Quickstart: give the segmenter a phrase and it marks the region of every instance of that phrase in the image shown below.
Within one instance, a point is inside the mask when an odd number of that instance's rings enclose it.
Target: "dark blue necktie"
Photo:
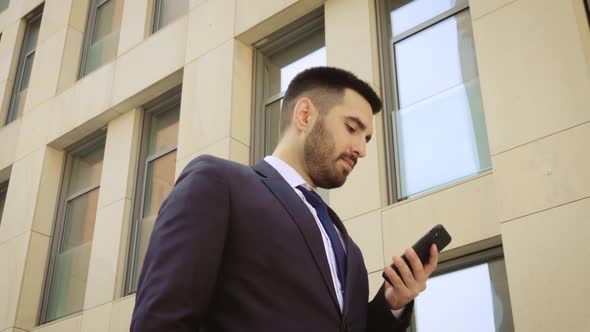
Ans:
[[[329,215],[327,206],[318,194],[308,190],[301,186],[296,187],[301,191],[309,204],[314,208],[321,223],[329,238],[335,255],[337,266],[337,275],[343,291],[345,286],[346,264],[346,254],[339,236],[337,233],[335,225]]]

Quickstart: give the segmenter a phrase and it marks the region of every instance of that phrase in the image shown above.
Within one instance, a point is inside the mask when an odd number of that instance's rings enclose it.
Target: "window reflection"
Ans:
[[[326,62],[326,51],[325,47],[323,47],[305,56],[286,66],[281,68],[281,72],[280,91],[286,91],[289,84],[296,75],[302,71],[309,68],[317,66],[325,66]]]
[[[142,168],[137,187],[141,192],[136,196],[134,221],[134,235],[135,242],[131,251],[133,256],[130,262],[130,269],[127,290],[130,293],[135,291],[152,230],[162,204],[172,190],[175,182],[180,106],[180,96],[174,96],[168,100],[164,101],[145,114],[144,129],[146,134],[141,148],[142,152],[141,161]]]
[[[162,28],[188,12],[189,6],[189,0],[157,0],[156,7],[156,11],[160,11],[157,13],[157,21],[154,27],[154,32]]]
[[[146,178],[147,182],[145,191],[146,199],[144,205],[144,217],[157,215],[160,207],[164,200],[171,191],[174,185],[174,181],[176,161],[176,151],[173,151],[149,163]]]
[[[63,216],[63,228],[55,235],[58,241],[51,254],[52,266],[49,272],[51,280],[48,295],[46,312],[44,322],[51,321],[82,310],[86,289],[87,278],[99,195],[100,190],[99,186],[101,175],[104,150],[104,137],[89,146],[82,148],[68,156],[69,172],[66,176],[69,180],[70,186],[65,198]]]
[[[448,10],[452,9],[458,5],[467,5],[468,0],[391,0],[390,5],[391,11],[390,15],[392,31],[392,35],[395,37],[427,21]]]
[[[407,197],[457,180],[491,168],[491,163],[479,84],[471,21],[469,11],[465,10],[405,39],[394,43],[395,65],[397,84],[397,104],[399,109],[395,114],[401,197]]]
[[[416,331],[420,332],[473,331],[507,332],[514,331],[510,300],[508,293],[505,265],[503,259],[498,259],[487,263],[481,264],[430,278],[427,289],[415,300],[415,315]]]
[[[265,64],[265,74],[264,91],[265,107],[264,114],[266,127],[265,138],[265,155],[271,154],[274,150],[279,138],[279,130],[280,108],[282,100],[281,94],[285,92],[289,84],[298,73],[308,68],[326,65],[326,53],[324,35],[324,29],[317,29],[275,50],[271,55],[267,57]]]
[[[178,126],[180,105],[175,105],[169,109],[158,113],[152,117],[151,130],[148,155],[158,154],[176,146],[177,144],[179,124]]]

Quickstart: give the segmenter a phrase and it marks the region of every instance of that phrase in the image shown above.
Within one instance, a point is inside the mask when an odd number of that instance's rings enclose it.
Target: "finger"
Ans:
[[[430,255],[428,263],[424,266],[424,270],[428,277],[435,270],[438,264],[439,254],[436,244],[433,244],[430,249]]]
[[[399,290],[406,288],[405,284],[403,282],[400,277],[391,266],[386,266],[384,271],[388,278],[391,282],[391,286],[396,289]]]
[[[423,266],[418,256],[413,248],[410,248],[406,250],[405,254],[410,263],[415,280],[419,281],[424,281],[427,277],[424,272]]]
[[[401,258],[396,256],[394,258],[394,263],[397,267],[400,273],[400,276],[402,280],[406,287],[410,289],[413,288],[416,282],[413,275],[405,261]]]

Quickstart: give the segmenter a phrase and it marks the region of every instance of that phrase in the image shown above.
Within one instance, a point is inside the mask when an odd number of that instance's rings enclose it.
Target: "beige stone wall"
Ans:
[[[142,113],[140,106],[182,82],[182,94],[176,175],[195,156],[207,153],[249,164],[252,108],[253,43],[324,4],[327,63],[351,70],[381,90],[374,0],[193,0],[188,14],[151,36],[149,0],[124,0],[117,58],[84,78],[76,80],[88,1],[68,0],[46,0],[24,116],[0,129],[0,175],[11,173],[6,205],[0,226],[0,331],[128,331],[135,295],[122,297]],[[380,286],[383,266],[435,223],[443,223],[454,236],[445,260],[488,240],[502,238],[516,331],[581,331],[590,326],[590,317],[586,312],[590,304],[590,266],[583,258],[590,255],[584,236],[590,233],[590,32],[581,0],[471,0],[471,12],[493,170],[393,205],[387,205],[382,119],[375,117],[375,138],[368,146],[368,157],[361,161],[345,187],[330,192],[330,201],[365,254],[372,293]],[[103,127],[107,132],[103,173],[83,312],[36,327],[64,162],[64,148]],[[10,8],[0,14],[0,117],[5,119],[25,24],[21,18],[43,1],[37,0],[12,0]]]

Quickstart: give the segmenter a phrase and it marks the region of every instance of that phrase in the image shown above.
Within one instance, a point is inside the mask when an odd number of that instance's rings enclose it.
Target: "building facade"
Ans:
[[[373,295],[382,283],[382,268],[435,224],[444,224],[453,237],[425,291],[416,302],[413,331],[584,331],[590,327],[590,288],[589,248],[584,237],[590,233],[590,29],[587,0],[282,0],[1,0],[0,9],[0,332],[33,331],[128,331],[141,264],[159,208],[184,166],[198,155],[209,154],[252,165],[274,150],[278,137],[279,110],[286,86],[296,73],[311,66],[328,65],[349,69],[371,84],[384,100],[384,110],[374,117],[374,138],[368,145],[366,154],[342,188],[321,192],[362,249]]]

